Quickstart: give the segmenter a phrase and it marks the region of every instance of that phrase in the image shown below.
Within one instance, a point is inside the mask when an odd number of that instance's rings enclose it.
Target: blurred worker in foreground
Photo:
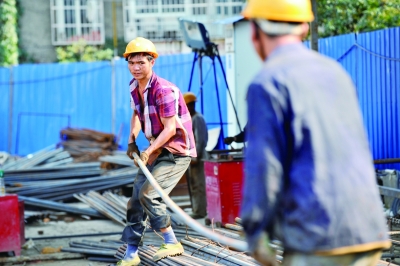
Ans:
[[[251,37],[255,51],[264,62],[262,68],[252,81],[247,94],[248,109],[247,142],[244,192],[241,215],[249,246],[256,259],[266,266],[276,264],[274,253],[268,247],[268,237],[281,240],[285,251],[283,265],[375,265],[380,258],[382,249],[391,247],[385,223],[382,204],[376,184],[372,159],[357,100],[356,91],[351,79],[337,62],[308,49],[300,42],[307,35],[309,27],[307,23],[313,21],[310,0],[249,0],[242,14],[250,21]]]
[[[167,194],[174,188],[189,166],[192,157],[196,157],[196,152],[192,129],[191,117],[180,91],[174,84],[157,76],[152,70],[158,55],[152,41],[139,37],[128,43],[124,56],[128,63],[128,67],[133,77],[130,83],[131,105],[133,112],[130,128],[127,155],[133,160],[133,153],[137,153],[159,184]],[[118,265],[126,266],[137,265],[141,262],[138,255],[138,246],[145,232],[147,217],[149,219],[152,229],[161,231],[165,242],[155,254],[152,260],[157,261],[167,256],[181,255],[184,251],[182,246],[177,240],[172,229],[170,216],[166,212],[166,206],[157,193],[147,180],[140,168],[134,181],[132,197],[128,202],[127,225],[123,231],[122,238],[128,245],[124,259],[120,261]],[[146,150],[140,153],[135,141],[141,129],[151,144]]]
[[[208,132],[205,120],[201,113],[196,112],[195,108],[195,104],[197,100],[196,95],[190,92],[187,92],[183,94],[184,99],[190,113],[192,119],[193,131],[196,146],[197,158],[192,158],[190,165],[188,178],[189,184],[188,183],[191,198],[192,210],[191,218],[198,219],[203,218],[207,215],[207,211],[206,188],[205,184],[204,161],[201,160],[208,158],[208,154],[205,149],[208,141]]]

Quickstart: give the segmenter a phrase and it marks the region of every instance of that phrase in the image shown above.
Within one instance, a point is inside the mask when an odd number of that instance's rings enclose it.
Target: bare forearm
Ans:
[[[141,128],[139,119],[138,119],[137,115],[133,114],[131,118],[130,125],[130,132],[128,138],[128,143],[132,143],[133,141],[133,135],[135,139],[136,139],[138,135]]]
[[[156,150],[160,148],[172,137],[176,134],[176,128],[174,127],[165,127],[158,137],[155,140],[149,147],[146,151],[147,154],[149,155],[155,151]]]

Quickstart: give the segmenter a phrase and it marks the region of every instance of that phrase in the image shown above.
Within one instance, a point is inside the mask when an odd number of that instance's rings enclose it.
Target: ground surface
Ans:
[[[46,223],[39,221],[26,225],[25,232],[26,239],[32,238],[35,245],[31,248],[22,251],[21,256],[30,256],[39,255],[44,247],[58,248],[59,247],[69,247],[69,241],[80,241],[84,239],[86,240],[99,241],[102,239],[113,239],[118,240],[123,229],[123,226],[109,220],[85,220],[75,217],[75,220],[71,222],[59,221],[51,221]],[[0,263],[0,265],[10,266],[13,265],[36,266],[40,265],[47,266],[61,266],[65,265],[84,266],[105,266],[110,263],[90,261],[82,258],[80,259],[57,260],[47,261],[41,261],[18,263],[8,263],[4,264]],[[97,233],[118,233],[109,235],[92,237],[87,236],[79,237],[57,238],[38,240],[34,238],[39,238],[57,236],[62,236],[95,234]],[[204,224],[204,219],[197,220],[203,224]]]

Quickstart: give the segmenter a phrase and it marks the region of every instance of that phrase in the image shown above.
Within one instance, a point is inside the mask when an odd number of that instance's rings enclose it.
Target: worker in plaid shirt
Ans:
[[[124,55],[128,63],[128,67],[133,77],[130,85],[132,114],[127,154],[133,160],[133,152],[137,153],[159,184],[167,194],[174,188],[188,167],[192,157],[196,157],[196,149],[192,129],[191,117],[180,91],[174,84],[157,76],[152,70],[155,60],[158,56],[154,44],[146,39],[139,37],[130,42],[127,46]],[[170,216],[166,212],[166,206],[157,193],[147,180],[140,168],[134,181],[132,197],[128,203],[127,220],[127,225],[123,231],[122,240],[128,244],[124,259],[118,262],[118,265],[127,266],[138,265],[140,261],[137,250],[145,232],[147,218],[149,219],[152,229],[162,231],[164,242],[152,259],[156,261],[168,256],[175,256],[183,253],[183,247],[177,240],[172,229]],[[144,151],[139,152],[135,141],[141,129],[151,145]]]

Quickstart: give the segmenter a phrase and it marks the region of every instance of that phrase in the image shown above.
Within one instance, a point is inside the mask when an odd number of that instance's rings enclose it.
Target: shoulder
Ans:
[[[161,92],[164,91],[170,91],[179,90],[177,86],[173,83],[169,81],[154,74],[153,80],[152,83],[152,87],[156,90]]]

